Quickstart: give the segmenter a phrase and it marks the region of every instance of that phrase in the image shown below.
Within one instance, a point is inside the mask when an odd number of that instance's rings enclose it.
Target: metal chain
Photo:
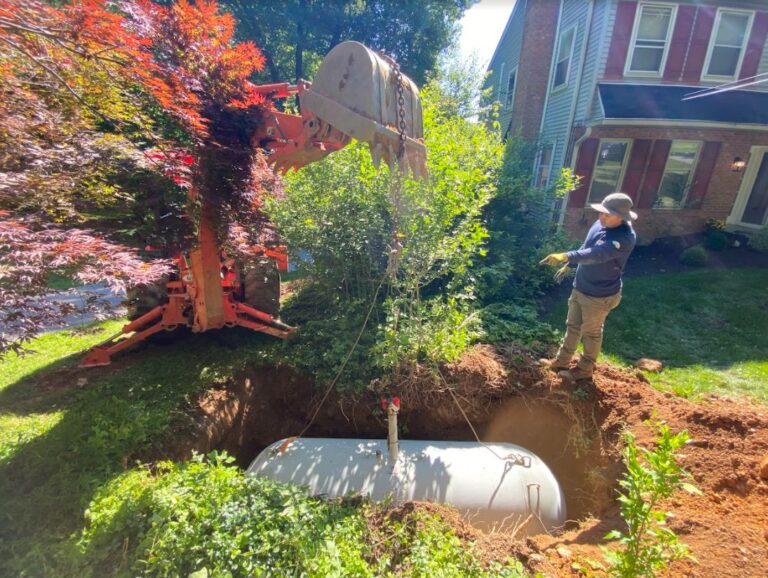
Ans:
[[[381,51],[380,54],[390,65],[395,74],[397,95],[397,112],[396,110],[397,121],[396,125],[399,132],[399,148],[397,156],[398,160],[402,159],[405,151],[407,137],[405,115],[405,97],[404,99],[405,84],[403,80],[403,75],[399,65],[394,58]]]

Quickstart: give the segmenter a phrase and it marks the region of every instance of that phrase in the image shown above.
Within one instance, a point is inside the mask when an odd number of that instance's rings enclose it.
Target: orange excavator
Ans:
[[[313,82],[284,83],[259,86],[258,90],[269,99],[297,96],[302,113],[295,115],[264,108],[259,111],[257,124],[250,133],[250,147],[265,151],[272,166],[280,172],[300,168],[344,147],[353,139],[368,143],[376,167],[383,160],[390,166],[420,177],[426,175],[421,107],[418,89],[392,59],[374,52],[358,42],[344,42],[335,47],[324,59]],[[129,320],[120,333],[91,349],[80,363],[84,367],[109,365],[115,354],[155,335],[185,327],[196,333],[227,327],[242,326],[283,339],[293,330],[278,319],[279,295],[278,263],[286,264],[281,250],[262,248],[260,258],[246,271],[225,259],[218,242],[216,210],[210,200],[202,198],[196,248],[174,257],[175,271],[162,285],[141,288],[129,295]],[[195,200],[195,190],[190,190],[190,197]]]

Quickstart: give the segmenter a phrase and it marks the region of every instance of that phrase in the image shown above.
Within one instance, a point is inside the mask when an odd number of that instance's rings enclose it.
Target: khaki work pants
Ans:
[[[596,361],[601,350],[604,323],[610,311],[617,307],[621,300],[621,293],[606,297],[592,297],[584,294],[574,288],[569,299],[569,305],[567,319],[567,329],[564,341],[557,355],[557,364],[565,365],[572,359],[580,340],[583,345],[583,354],[578,365],[578,372],[584,375],[592,375]]]

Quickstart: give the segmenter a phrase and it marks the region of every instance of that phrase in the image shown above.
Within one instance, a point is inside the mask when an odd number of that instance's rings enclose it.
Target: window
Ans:
[[[589,202],[597,202],[601,200],[607,195],[618,190],[620,181],[623,175],[626,156],[629,145],[629,140],[601,140],[594,169],[588,198]]]
[[[705,64],[703,78],[717,80],[732,80],[736,79],[741,66],[752,23],[754,12],[719,9],[715,21]]]
[[[514,101],[514,92],[516,80],[517,67],[509,73],[507,90],[506,101],[506,106],[512,108]]]
[[[676,13],[676,6],[660,4],[643,4],[639,7],[635,22],[630,53],[625,73],[632,75],[659,76],[662,74]]]
[[[540,187],[546,187],[549,185],[551,170],[553,151],[553,144],[548,144],[543,147],[539,154],[539,157],[535,181],[535,186]]]
[[[561,35],[558,51],[553,82],[553,90],[564,85],[568,82],[574,42],[575,36],[575,28],[572,27]]]
[[[654,206],[658,208],[680,208],[684,205],[699,152],[701,143],[697,141],[676,141],[672,143]]]

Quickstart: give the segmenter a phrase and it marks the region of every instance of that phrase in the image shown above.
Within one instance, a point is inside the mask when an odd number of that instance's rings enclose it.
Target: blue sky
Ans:
[[[474,52],[478,55],[478,61],[485,69],[488,65],[516,1],[517,0],[482,0],[467,11],[460,22],[462,29],[460,40],[460,48],[464,60]]]

